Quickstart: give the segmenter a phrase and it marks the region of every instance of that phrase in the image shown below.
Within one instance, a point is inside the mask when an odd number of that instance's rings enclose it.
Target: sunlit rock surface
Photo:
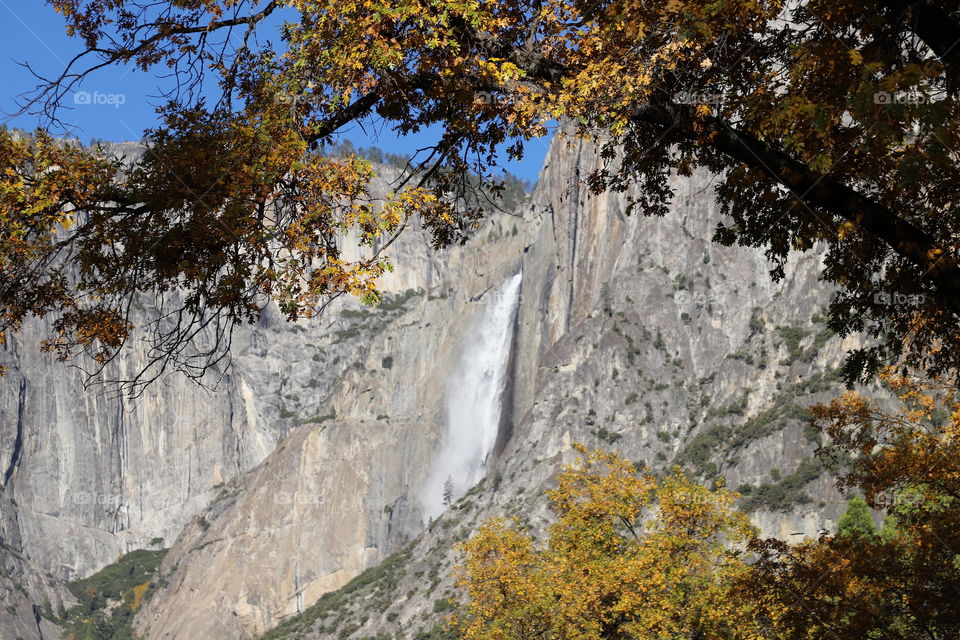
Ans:
[[[658,220],[624,216],[625,195],[590,197],[571,180],[589,171],[596,160],[589,145],[554,143],[534,194],[518,211],[494,215],[466,246],[437,253],[416,227],[395,245],[397,270],[383,282],[391,296],[379,309],[339,300],[322,318],[290,326],[274,312],[236,334],[233,364],[212,392],[176,376],[162,380],[133,402],[82,389],[83,376],[37,353],[43,327],[32,324],[1,353],[10,373],[0,383],[0,462],[4,475],[2,536],[10,555],[0,586],[21,602],[7,624],[25,638],[40,637],[29,604],[68,599],[59,581],[88,575],[130,549],[172,545],[162,568],[164,584],[138,614],[136,626],[148,639],[252,638],[306,610],[321,596],[398,551],[405,561],[375,593],[358,589],[338,613],[341,627],[305,622],[294,638],[361,637],[393,632],[404,639],[433,626],[450,591],[451,545],[489,515],[520,515],[538,527],[547,516],[541,493],[576,442],[618,450],[629,459],[658,469],[684,459],[709,476],[722,474],[730,487],[767,485],[760,494],[782,498],[779,505],[754,499],[754,521],[770,534],[794,540],[832,526],[842,505],[830,479],[809,470],[812,448],[797,410],[838,388],[831,373],[849,347],[825,331],[817,316],[829,299],[815,252],[793,257],[784,281],[772,284],[760,251],[719,247],[709,241],[719,216],[706,174],[678,180],[671,214]],[[450,424],[450,386],[470,340],[500,288],[522,270],[502,376],[494,456],[484,455],[487,477],[430,525],[423,500]],[[802,491],[789,492],[782,485],[799,468],[804,470]],[[142,355],[132,351],[115,366],[132,372]]]

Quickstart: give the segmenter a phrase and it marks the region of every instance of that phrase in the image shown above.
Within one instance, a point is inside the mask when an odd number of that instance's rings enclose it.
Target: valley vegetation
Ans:
[[[818,450],[818,458],[830,467],[843,462],[840,484],[854,494],[836,532],[794,545],[762,538],[736,506],[737,494],[720,487],[710,490],[693,482],[678,469],[657,476],[612,454],[578,447],[581,459],[563,469],[548,496],[555,520],[543,537],[528,531],[517,521],[489,520],[462,548],[459,583],[467,598],[452,623],[456,637],[468,640],[576,639],[692,639],[773,640],[952,639],[960,633],[960,403],[953,389],[886,374],[889,384],[899,392],[901,407],[891,414],[852,392],[828,404],[814,407],[815,423],[831,443]],[[886,513],[880,531],[873,523],[870,507]]]

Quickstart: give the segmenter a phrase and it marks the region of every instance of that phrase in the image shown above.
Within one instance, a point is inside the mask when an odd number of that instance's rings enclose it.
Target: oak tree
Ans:
[[[865,332],[873,341],[849,358],[844,372],[851,381],[897,360],[943,376],[955,370],[960,356],[960,283],[957,161],[960,3],[919,0],[669,0],[337,0],[49,0],[85,48],[58,77],[44,78],[22,107],[59,123],[63,99],[95,70],[112,65],[168,69],[176,79],[142,158],[128,168],[41,135],[29,143],[2,135],[0,202],[0,318],[3,328],[16,329],[29,314],[59,313],[49,347],[64,356],[83,348],[105,362],[124,344],[131,332],[129,307],[135,296],[183,292],[156,328],[156,354],[184,369],[212,354],[186,347],[197,325],[225,339],[234,323],[255,319],[268,299],[277,300],[291,320],[315,312],[329,296],[347,292],[376,300],[375,278],[388,267],[383,249],[412,216],[421,216],[438,247],[460,241],[482,211],[457,206],[468,173],[490,177],[498,147],[521,157],[525,141],[546,134],[552,121],[571,122],[577,135],[592,136],[604,163],[584,180],[593,191],[627,191],[632,210],[660,216],[672,197],[668,175],[703,168],[717,174],[716,196],[723,211],[714,239],[764,248],[779,279],[790,252],[825,246],[824,277],[839,288],[830,308],[830,324],[838,333]],[[334,161],[321,152],[348,123],[386,126],[401,135],[437,125],[443,132],[382,206],[365,200],[372,169],[357,157]],[[337,240],[351,228],[370,249],[362,260],[346,263]]]
[[[840,487],[862,491],[866,500],[856,509],[861,515],[842,519],[839,532],[793,546],[774,540],[756,540],[750,547],[759,554],[742,588],[756,600],[761,610],[769,606],[771,628],[785,640],[824,638],[851,640],[864,638],[945,640],[960,635],[960,407],[954,386],[935,381],[921,381],[887,373],[883,377],[900,396],[901,406],[892,411],[853,392],[814,409],[817,423],[830,438],[822,453],[825,458],[846,462],[848,469],[841,477]],[[876,535],[866,505],[887,512],[881,535]]]
[[[496,519],[486,523],[461,547],[465,555],[458,579],[468,598],[455,623],[458,637],[468,640],[569,640],[692,638],[764,639],[753,605],[730,591],[748,571],[743,548],[753,531],[745,515],[732,508],[736,495],[723,489],[711,491],[692,482],[676,470],[659,479],[637,470],[617,455],[579,448],[582,458],[562,470],[548,496],[556,521],[547,528],[546,539],[540,544],[518,524]]]

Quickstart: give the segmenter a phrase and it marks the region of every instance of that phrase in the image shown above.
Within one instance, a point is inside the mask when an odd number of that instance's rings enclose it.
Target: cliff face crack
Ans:
[[[568,299],[564,322],[564,333],[571,327],[571,320],[574,306],[576,291],[576,281],[578,273],[577,261],[578,228],[580,220],[581,197],[580,184],[580,173],[579,169],[581,165],[583,148],[581,144],[577,149],[575,179],[571,188],[573,204],[570,220],[569,240],[570,244],[569,257],[570,272],[568,278],[569,285],[568,290]]]
[[[227,422],[234,437],[235,472],[238,476],[243,470],[242,431],[242,426],[238,427],[235,422],[235,416],[236,412],[234,406],[236,389],[238,385],[234,384],[231,374],[225,375],[225,382],[229,385],[231,390],[227,396],[227,403],[228,409]]]
[[[111,533],[116,533],[128,529],[129,520],[125,504],[127,495],[125,491],[129,454],[126,415],[128,411],[123,401],[117,403],[116,410],[116,428],[114,434],[114,447],[117,469],[115,476],[115,484],[111,489],[118,499],[115,506],[110,514],[112,521]]]
[[[26,383],[25,379],[21,378],[19,386],[17,426],[13,452],[9,463],[4,475],[4,487],[9,487],[11,481],[14,473],[19,465],[23,447],[23,437],[25,426]]]
[[[495,446],[493,453],[494,457],[499,457],[512,437],[514,429],[514,396],[516,372],[516,356],[519,349],[518,341],[520,333],[519,328],[519,309],[514,314],[510,334],[510,338],[505,376],[500,402],[500,415]],[[518,307],[523,297],[523,288],[521,283],[518,298]]]
[[[34,620],[36,625],[39,636],[39,640],[43,640],[44,638],[41,623],[41,611],[39,606],[33,603],[32,607],[32,611],[34,616]]]

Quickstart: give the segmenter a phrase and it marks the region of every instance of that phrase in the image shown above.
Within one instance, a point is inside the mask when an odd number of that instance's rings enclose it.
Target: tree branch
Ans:
[[[814,171],[786,153],[715,117],[697,122],[675,104],[637,104],[629,115],[636,122],[659,125],[694,141],[708,140],[707,144],[742,164],[759,170],[794,194],[799,200],[842,217],[886,244],[895,252],[920,268],[923,278],[934,284],[942,305],[960,317],[960,271],[956,258],[947,251],[928,233],[884,206],[834,178]],[[512,61],[526,72],[526,79],[551,85],[569,74],[569,70],[540,54],[498,41],[489,34],[473,34],[474,39],[499,55]]]
[[[697,124],[706,129],[709,145],[742,164],[759,170],[789,190],[803,202],[829,211],[851,222],[888,245],[896,253],[918,266],[923,272],[922,277],[936,285],[942,304],[960,316],[960,269],[955,258],[943,249],[931,235],[889,209],[832,177],[815,172],[801,162],[749,134],[739,131],[718,118],[709,118]],[[634,110],[632,116],[636,121],[670,127],[691,139],[699,139],[704,134],[695,130],[693,120],[674,105],[644,105]]]
[[[896,14],[895,18],[903,21],[912,32],[923,41],[940,60],[944,67],[945,74],[952,90],[960,89],[960,23],[946,11],[929,0],[901,0],[890,4],[890,9]]]

